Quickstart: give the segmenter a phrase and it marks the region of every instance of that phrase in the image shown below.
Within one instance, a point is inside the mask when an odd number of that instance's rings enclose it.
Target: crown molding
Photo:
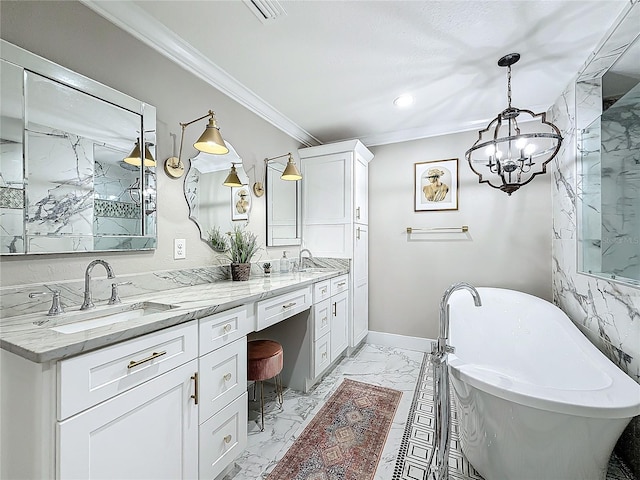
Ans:
[[[321,144],[319,140],[295,123],[238,81],[184,40],[155,19],[138,6],[130,2],[117,2],[90,0],[79,0],[86,6],[120,28],[160,53],[191,73],[209,84],[299,142],[306,146],[313,146]]]

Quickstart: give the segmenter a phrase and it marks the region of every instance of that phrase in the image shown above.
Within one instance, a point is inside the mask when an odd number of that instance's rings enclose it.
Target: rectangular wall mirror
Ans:
[[[598,53],[579,76],[576,86],[576,114],[578,154],[578,209],[579,229],[578,268],[580,272],[634,285],[640,285],[640,155],[640,43],[637,26],[640,20],[637,9],[629,11]]]
[[[156,245],[156,175],[155,171],[156,115],[155,108],[22,49],[3,40],[1,44],[0,136],[2,149],[0,155],[0,253],[4,255],[135,250],[153,249]]]
[[[267,246],[285,246],[301,244],[301,232],[300,181],[285,181],[280,178],[289,160],[285,157],[265,162],[265,180],[267,220]]]

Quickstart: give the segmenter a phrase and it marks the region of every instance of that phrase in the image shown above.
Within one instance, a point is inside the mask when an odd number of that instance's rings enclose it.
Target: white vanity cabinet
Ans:
[[[302,198],[302,235],[303,247],[308,248],[318,257],[347,258],[351,260],[351,272],[349,280],[350,297],[348,304],[348,346],[353,349],[364,339],[368,332],[368,165],[374,155],[358,140],[350,140],[336,143],[300,149],[299,154],[303,178],[301,182]]]
[[[198,333],[196,324],[192,322],[153,333],[58,362],[58,421],[56,427],[57,479],[116,479],[133,478],[188,479],[197,478],[198,408],[195,399],[198,364]]]
[[[250,304],[199,319],[200,356],[198,374],[199,432],[198,452],[199,450],[198,471],[200,480],[213,479],[220,475],[246,447],[247,439],[247,344],[246,335],[253,330],[252,308],[254,304]]]

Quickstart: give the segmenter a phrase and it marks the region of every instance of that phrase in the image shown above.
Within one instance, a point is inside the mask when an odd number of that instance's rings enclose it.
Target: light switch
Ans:
[[[174,239],[174,259],[185,259],[186,257],[186,240],[184,239]]]

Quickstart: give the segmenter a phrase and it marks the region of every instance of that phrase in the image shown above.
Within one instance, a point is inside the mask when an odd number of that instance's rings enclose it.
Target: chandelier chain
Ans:
[[[508,69],[507,75],[508,79],[508,108],[511,109],[511,67],[509,64]]]

